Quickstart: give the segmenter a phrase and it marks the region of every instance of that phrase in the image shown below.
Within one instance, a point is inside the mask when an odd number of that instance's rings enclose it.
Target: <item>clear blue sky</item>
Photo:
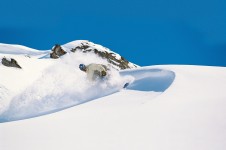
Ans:
[[[61,44],[80,39],[85,39],[103,45],[120,54],[129,60],[141,66],[163,64],[181,64],[204,65],[226,66],[226,0],[119,0],[61,0],[1,0],[0,7],[0,43],[4,43],[19,44],[38,49],[50,49],[56,43]]]

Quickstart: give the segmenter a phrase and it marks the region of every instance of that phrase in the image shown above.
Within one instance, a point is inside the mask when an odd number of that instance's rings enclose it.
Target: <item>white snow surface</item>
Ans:
[[[13,44],[8,44],[0,43],[0,54],[11,54],[24,55],[22,54],[31,55],[40,55],[45,54],[50,52],[48,51],[41,51],[27,47],[25,46]]]
[[[152,149],[157,150],[226,150],[226,91],[226,67],[220,67],[179,65],[148,66],[119,72],[114,70],[111,71],[112,76],[107,80],[102,82],[98,81],[92,83],[86,80],[86,75],[77,68],[80,63],[90,63],[94,62],[107,64],[107,62],[93,55],[78,53],[73,53],[67,54],[59,59],[42,58],[41,53],[46,55],[48,53],[26,49],[31,57],[27,57],[24,53],[16,52],[16,49],[9,49],[9,54],[6,50],[2,51],[0,46],[0,58],[6,57],[16,59],[23,69],[10,68],[0,64],[0,150],[51,150],[63,150],[61,149],[72,150],[76,149],[83,150],[148,150]],[[129,86],[125,89],[121,88],[126,82],[130,82]]]

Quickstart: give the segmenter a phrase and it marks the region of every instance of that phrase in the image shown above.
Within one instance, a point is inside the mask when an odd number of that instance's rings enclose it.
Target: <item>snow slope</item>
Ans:
[[[84,54],[77,53],[68,55],[59,60],[40,59],[21,56],[20,62],[32,59],[34,64],[30,64],[24,63],[26,69],[22,70],[0,66],[0,72],[10,76],[1,76],[0,81],[0,111],[0,122],[0,144],[1,150],[10,150],[19,149],[28,150],[71,149],[88,150],[92,149],[105,150],[116,150],[120,149],[127,150],[148,150],[152,149],[159,150],[225,150],[226,148],[226,95],[225,91],[226,87],[226,68],[222,67],[166,65],[160,66],[150,66],[117,72],[113,71],[114,76],[109,81],[102,83],[87,83],[84,74],[75,67],[84,60]],[[93,56],[85,56],[87,62],[97,61],[101,63],[107,63]],[[14,73],[22,74],[26,82],[18,81],[14,79]],[[125,81],[131,82],[127,89],[120,89]],[[37,65],[38,71],[30,66]],[[14,85],[9,82],[16,82],[21,85]],[[39,74],[33,77],[31,74]]]
[[[110,71],[111,76],[108,81],[93,83],[87,81],[85,72],[80,71],[78,67],[80,63],[88,64],[93,62],[105,64],[108,62],[94,55],[88,55],[80,53],[71,53],[58,60],[50,59],[46,59],[28,58],[24,56],[13,56],[21,65],[23,69],[10,68],[2,65],[0,67],[1,76],[0,84],[1,86],[0,93],[9,93],[0,96],[0,104],[1,108],[0,115],[0,122],[10,121],[24,119],[37,116],[54,112],[83,103],[87,101],[91,100],[114,93],[120,90],[127,81],[133,81],[133,76],[123,76],[122,78],[116,70]]]
[[[34,56],[39,55],[45,54],[49,52],[50,51],[41,51],[30,48],[25,46],[12,44],[8,44],[0,43],[0,53],[3,54],[11,54],[24,55],[22,54]]]

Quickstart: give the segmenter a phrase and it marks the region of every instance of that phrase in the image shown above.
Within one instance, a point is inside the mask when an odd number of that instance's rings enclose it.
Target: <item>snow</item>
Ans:
[[[75,53],[69,53],[65,55],[58,60],[50,59],[38,59],[35,57],[30,58],[23,55],[19,55],[3,54],[2,56],[12,57],[16,59],[23,69],[19,70],[14,68],[10,68],[3,66],[0,69],[3,73],[1,75],[2,79],[7,78],[1,82],[13,94],[1,104],[4,109],[0,115],[0,122],[17,120],[29,118],[54,112],[83,103],[87,101],[119,91],[127,81],[134,80],[128,76],[120,77],[118,71],[111,70],[109,73],[111,74],[110,78],[104,82],[98,83],[89,83],[86,79],[85,73],[79,70],[78,66],[82,63],[89,64],[93,62],[108,65],[107,61],[102,59],[94,54],[86,54],[79,52]],[[105,91],[100,93],[99,91]]]
[[[175,73],[172,71],[160,69],[157,69],[153,68],[153,69],[142,67],[143,68],[133,70],[129,70],[121,71],[121,75],[129,75],[133,76],[136,80],[132,83],[130,85],[127,89],[137,90],[144,91],[148,91],[163,92],[171,85],[174,80],[175,76]]]
[[[30,48],[25,46],[12,44],[8,44],[0,43],[0,54],[15,54],[19,55],[17,54],[22,55],[22,54],[31,55],[40,55],[48,53],[50,51],[41,51]]]
[[[6,55],[16,59],[23,69],[10,68],[0,65],[0,122],[0,146],[1,150],[10,150],[19,149],[28,150],[71,149],[88,150],[92,149],[105,150],[127,149],[132,150],[148,150],[152,149],[159,150],[214,150],[226,150],[226,112],[225,108],[226,104],[226,67],[220,67],[179,65],[163,65],[142,67],[135,69],[125,70],[119,72],[112,70],[112,77],[108,81],[91,83],[87,81],[84,73],[78,70],[78,64],[95,62],[107,64],[107,62],[95,56],[81,53],[67,54],[57,60],[45,58],[41,59],[34,57],[29,58],[19,54],[11,53]],[[130,82],[129,86],[125,89],[121,89],[125,82]],[[7,54],[0,54],[1,58]]]

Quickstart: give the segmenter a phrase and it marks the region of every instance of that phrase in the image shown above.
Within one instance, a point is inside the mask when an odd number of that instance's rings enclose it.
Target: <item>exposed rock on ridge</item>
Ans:
[[[102,49],[98,49],[97,47],[91,45],[90,42],[86,41],[88,42],[83,42],[79,44],[81,45],[75,46],[77,47],[71,49],[71,53],[72,52],[80,51],[84,53],[92,52],[96,54],[104,59],[107,59],[108,62],[113,65],[118,67],[122,70],[125,69],[134,68],[138,67],[136,65],[132,64],[127,60],[123,57],[117,54],[110,51],[105,48],[107,50],[103,51]]]
[[[5,66],[9,67],[13,67],[22,69],[22,67],[18,64],[16,60],[12,58],[11,57],[9,61],[8,59],[4,57],[3,59],[2,57],[2,64]]]
[[[50,54],[50,58],[52,58],[56,59],[63,55],[67,53],[67,52],[62,49],[62,47],[58,44],[57,44],[52,48],[52,52]]]

